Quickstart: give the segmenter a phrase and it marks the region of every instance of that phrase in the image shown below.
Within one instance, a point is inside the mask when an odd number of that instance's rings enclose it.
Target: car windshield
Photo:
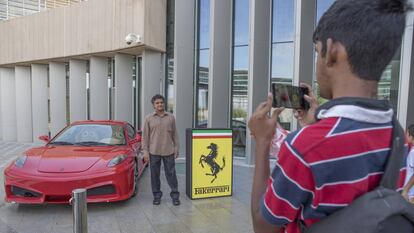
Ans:
[[[88,146],[92,146],[125,145],[126,142],[123,127],[118,125],[91,124],[81,124],[67,127],[64,131],[54,138],[49,144],[58,145],[69,145]]]

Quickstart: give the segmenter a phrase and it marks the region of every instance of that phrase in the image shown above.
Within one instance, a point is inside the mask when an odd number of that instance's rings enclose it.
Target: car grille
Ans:
[[[11,186],[11,192],[14,196],[25,197],[40,197],[41,195],[42,194],[33,191],[22,188],[15,186]]]
[[[87,190],[87,196],[91,196],[106,195],[115,194],[115,187],[112,185],[106,185],[102,186],[93,188]]]
[[[47,195],[45,198],[45,202],[56,203],[69,203],[69,201],[71,197],[70,195]]]

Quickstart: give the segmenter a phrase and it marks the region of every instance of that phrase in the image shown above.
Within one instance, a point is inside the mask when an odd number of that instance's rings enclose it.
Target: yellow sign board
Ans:
[[[187,183],[186,181],[187,195],[192,199],[228,196],[232,196],[232,172],[233,168],[232,153],[232,129],[189,129],[187,132],[187,153],[187,164]]]

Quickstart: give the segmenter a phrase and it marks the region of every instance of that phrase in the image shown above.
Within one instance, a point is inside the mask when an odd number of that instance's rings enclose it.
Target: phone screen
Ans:
[[[309,103],[304,99],[304,95],[309,93],[308,89],[305,87],[300,87],[283,84],[275,83],[273,83],[272,86],[273,102],[272,107],[276,108],[277,107],[281,107],[297,109],[305,109],[305,110],[309,109]]]

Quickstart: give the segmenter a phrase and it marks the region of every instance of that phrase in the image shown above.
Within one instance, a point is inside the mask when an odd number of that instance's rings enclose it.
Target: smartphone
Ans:
[[[308,95],[309,94],[309,90],[305,87],[300,87],[277,83],[273,83],[272,86],[273,102],[272,107],[276,108],[277,107],[282,107],[296,109],[303,109],[308,110],[309,108],[309,104],[304,98],[304,94]]]

